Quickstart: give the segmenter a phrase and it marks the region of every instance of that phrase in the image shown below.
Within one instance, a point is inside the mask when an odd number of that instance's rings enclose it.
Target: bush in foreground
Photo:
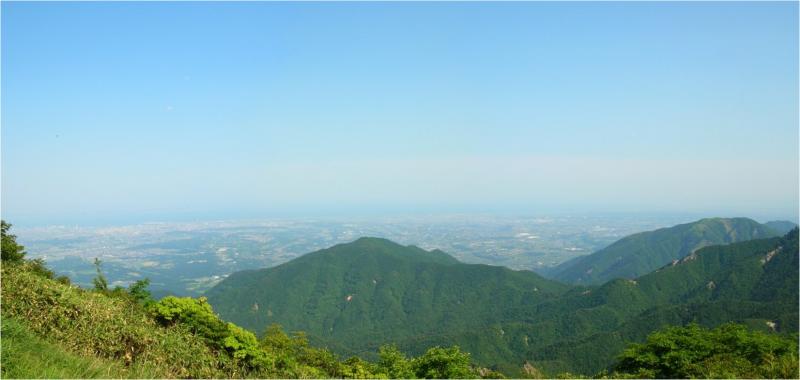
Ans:
[[[798,378],[798,355],[797,336],[792,337],[749,330],[743,325],[729,323],[710,330],[693,324],[683,327],[673,327],[650,334],[644,344],[633,344],[622,353],[614,367],[613,377],[658,378]]]

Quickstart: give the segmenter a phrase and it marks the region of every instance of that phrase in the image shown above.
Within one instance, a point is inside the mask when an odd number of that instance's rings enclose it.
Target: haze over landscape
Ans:
[[[173,220],[459,212],[549,213],[662,212],[797,220],[798,198],[797,4],[725,4],[643,3],[633,4],[511,3],[414,4],[206,3],[190,7],[171,3],[8,3],[3,6],[2,192],[4,217],[21,225],[122,223]]]
[[[0,207],[2,226],[0,378],[800,378],[799,332],[800,102],[798,2],[12,2],[1,2]]]

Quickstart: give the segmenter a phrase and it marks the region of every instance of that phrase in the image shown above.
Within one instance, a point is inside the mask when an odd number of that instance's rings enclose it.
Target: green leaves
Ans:
[[[746,326],[730,323],[711,330],[706,329],[694,324],[683,327],[673,327],[650,334],[645,344],[633,344],[621,354],[615,366],[615,375],[649,378],[793,378],[797,376],[798,367],[796,338],[747,330]]]
[[[436,346],[427,350],[425,354],[417,358],[412,361],[412,367],[417,377],[429,379],[460,378],[473,378],[478,377],[470,365],[470,357],[469,353],[461,352],[458,346],[444,348]]]
[[[42,338],[59,345],[71,353],[88,358],[97,358],[114,362],[132,370],[143,370],[155,377],[172,378],[199,378],[224,377],[229,372],[227,363],[220,362],[205,343],[183,326],[162,327],[138,304],[126,297],[81,289],[40,275],[32,266],[27,263],[23,265],[2,265],[2,318],[10,317],[24,323],[29,330]],[[102,377],[126,376],[124,373],[113,373]]]
[[[222,348],[224,339],[229,336],[231,332],[225,322],[215,315],[211,306],[206,302],[204,298],[196,299],[188,297],[180,298],[173,296],[169,296],[162,299],[151,306],[150,310],[156,319],[166,325],[171,325],[179,321],[202,338],[213,347]]]
[[[485,365],[503,360],[518,366],[530,359],[527,375],[540,376],[560,370],[593,373],[607,367],[628,341],[640,341],[657,326],[678,325],[694,320],[707,327],[735,319],[766,330],[797,331],[797,229],[785,237],[701,249],[691,260],[630,281],[618,280],[596,288],[576,288],[560,296],[559,286],[547,290],[548,283],[526,273],[490,267],[421,260],[404,260],[405,255],[427,255],[424,251],[363,239],[359,245],[392,250],[382,254],[350,250],[346,244],[327,252],[338,260],[305,259],[300,268],[284,264],[285,275],[276,280],[290,280],[294,275],[310,273],[297,287],[276,281],[238,290],[243,298],[259,291],[285,296],[288,301],[299,302],[295,317],[308,318],[323,310],[327,312],[343,311],[340,318],[320,318],[320,327],[372,347],[348,352],[368,353],[382,342],[399,341],[389,333],[415,341],[405,340],[400,346],[418,352],[428,346],[458,342],[470,352],[485,355]],[[3,314],[23,321],[38,335],[62,342],[71,352],[119,361],[126,366],[151,366],[160,377],[363,378],[449,378],[500,377],[499,373],[472,365],[470,355],[457,347],[432,347],[419,357],[408,357],[395,346],[381,346],[375,363],[355,357],[342,361],[330,350],[311,347],[304,333],[286,334],[277,324],[270,324],[260,341],[251,332],[221,319],[205,299],[169,297],[149,304],[148,280],[138,281],[126,289],[87,291],[55,281],[42,261],[22,260],[20,264],[2,265]],[[693,325],[653,333],[645,343],[629,346],[619,358],[613,377],[795,377],[798,369],[796,341],[772,334],[754,333],[738,325],[725,325],[713,331]],[[258,327],[274,322],[273,315],[293,316],[282,304],[255,299],[242,303],[244,314],[257,316]],[[423,332],[415,334],[375,326],[404,317],[420,317],[411,328],[423,327],[449,334],[434,337]],[[353,350],[354,346],[335,337],[326,341]],[[495,367],[514,376],[513,367]]]
[[[417,376],[413,368],[411,363],[402,352],[398,350],[396,346],[392,345],[385,345],[379,348],[379,357],[378,366],[387,374],[389,378],[398,379],[409,379]]]
[[[474,353],[489,352],[490,357],[498,351],[488,345],[506,344],[499,332],[490,340],[458,340],[460,333],[481,331],[489,322],[508,316],[524,319],[531,307],[553,298],[568,287],[527,271],[513,271],[508,268],[463,264],[442,252],[404,246],[381,239],[363,238],[351,243],[339,245],[303,256],[286,264],[267,269],[234,273],[208,292],[209,301],[223,318],[254,331],[275,322],[283,324],[287,329],[306,331],[313,341],[328,344],[331,350],[346,357],[357,353],[370,360],[376,359],[375,351],[383,344],[394,342],[411,352],[424,352],[429,346],[458,344]],[[517,368],[523,360],[506,355],[507,361]],[[485,359],[484,364],[495,364]]]
[[[128,291],[129,295],[136,301],[146,306],[151,304],[155,301],[152,298],[151,292],[147,289],[150,283],[150,279],[144,278],[146,279],[140,280],[135,282],[129,286]]]
[[[103,274],[101,268],[102,261],[98,258],[94,258],[94,264],[96,271],[96,277],[92,280],[95,290],[102,292],[108,292],[108,284],[107,280]]]
[[[409,352],[421,353],[431,346],[459,345],[475,362],[518,377],[526,360],[544,376],[564,372],[592,374],[608,367],[629,342],[643,341],[654,329],[696,321],[703,326],[712,327],[732,320],[764,327],[768,321],[778,331],[797,331],[797,232],[785,236],[701,248],[675,265],[668,265],[634,280],[616,279],[598,287],[567,287],[542,278],[533,273],[496,267],[445,262],[432,253],[378,239],[364,239],[322,250],[272,268],[234,273],[208,292],[209,300],[222,317],[254,330],[278,321],[289,329],[306,331],[314,342],[321,342],[340,355],[360,354],[367,359],[382,344],[395,343]],[[737,220],[708,220],[695,226],[707,237],[726,238],[724,223],[737,227]],[[681,250],[680,239],[665,239],[663,247]],[[739,238],[750,236],[733,228]],[[742,226],[751,226],[749,220],[741,220]],[[678,362],[692,358],[673,357]],[[388,364],[384,372],[391,375]]]
[[[15,235],[8,233],[12,225],[4,221],[0,221],[0,240],[1,245],[0,249],[3,262],[21,262],[26,254],[22,245],[17,244]]]

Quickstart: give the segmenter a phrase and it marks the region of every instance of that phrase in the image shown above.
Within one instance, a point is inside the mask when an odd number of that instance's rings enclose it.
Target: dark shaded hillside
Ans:
[[[599,309],[614,310],[621,317],[618,325],[593,334],[575,334],[567,340],[550,345],[543,349],[531,350],[528,354],[547,368],[591,373],[610,361],[627,342],[642,340],[651,330],[668,325],[679,325],[694,321],[706,326],[716,326],[729,321],[741,322],[758,329],[791,332],[798,332],[798,237],[796,229],[783,238],[762,239],[722,246],[706,247],[681,260],[635,280],[615,280],[597,288],[587,290],[544,305],[538,312],[547,315],[557,315],[563,313],[581,313]]]
[[[591,374],[606,368],[627,343],[643,340],[655,328],[694,321],[710,327],[736,320],[762,330],[797,331],[798,307],[797,229],[786,236],[704,248],[636,280],[615,280],[598,287],[576,287],[569,289],[531,273],[481,265],[468,265],[411,247],[405,247],[380,239],[363,239],[308,255],[278,267],[234,274],[209,292],[209,300],[222,316],[244,326],[256,328],[275,321],[291,329],[304,329],[318,342],[336,342],[328,346],[345,354],[363,354],[386,342],[395,342],[404,351],[416,353],[428,346],[458,344],[482,365],[493,366],[509,374],[518,374],[525,361],[550,374],[566,371]]]
[[[789,232],[793,229],[798,227],[798,224],[788,221],[770,221],[763,224],[772,229],[778,233],[783,235]]]
[[[603,249],[589,255],[576,258],[546,272],[549,277],[566,283],[597,285],[616,278],[630,279],[643,275],[706,246],[731,243],[782,235],[771,228],[747,218],[709,218],[695,222],[632,235],[624,238]]]

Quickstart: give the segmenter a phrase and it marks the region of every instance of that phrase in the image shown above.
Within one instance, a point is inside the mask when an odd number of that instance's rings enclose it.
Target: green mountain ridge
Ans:
[[[483,265],[463,264],[441,252],[427,252],[416,247],[405,247],[382,239],[368,238],[311,253],[274,268],[235,273],[206,293],[209,300],[222,317],[252,330],[276,321],[291,330],[305,330],[312,341],[347,355],[367,355],[382,343],[393,342],[405,352],[415,354],[430,346],[456,344],[472,354],[477,363],[516,376],[526,362],[550,374],[561,372],[595,373],[607,367],[627,343],[640,341],[657,327],[695,321],[710,327],[735,320],[763,330],[797,331],[797,229],[786,236],[687,250],[690,254],[633,280],[617,279],[600,286],[567,286],[544,278],[532,272]],[[748,220],[733,220],[724,234],[730,239],[774,233]],[[713,232],[722,220],[710,219],[703,223],[679,227]],[[742,232],[734,226],[753,226],[750,233]],[[692,243],[679,248],[695,247]]]
[[[793,229],[799,227],[796,223],[788,221],[778,220],[774,221],[770,221],[763,224],[770,228],[778,233],[782,235],[789,233]]]
[[[634,234],[619,240],[607,247],[591,254],[575,258],[545,272],[548,278],[567,283],[589,285],[599,285],[615,278],[632,279],[648,273],[685,256],[705,246],[734,243],[748,240],[778,236],[789,232],[792,228],[782,222],[773,223],[775,229],[747,218],[708,218],[693,222],[656,230]],[[786,231],[778,233],[777,229]]]
[[[299,332],[287,335],[275,324],[250,327],[260,338],[215,314],[206,299],[168,297],[155,302],[141,286],[111,289],[99,269],[94,289],[79,288],[46,268],[41,260],[28,260],[4,221],[2,276],[2,378],[64,377],[201,378],[494,378],[505,374],[517,377],[594,375],[620,377],[727,377],[793,377],[797,372],[798,293],[798,229],[783,236],[703,248],[634,280],[616,279],[600,286],[566,286],[529,272],[491,266],[462,264],[443,252],[403,246],[384,239],[367,238],[321,250],[270,270],[248,271],[230,277],[248,280],[222,292],[269,297],[243,316],[272,313],[271,306],[286,308],[280,312],[315,327],[314,318],[327,315],[334,322],[331,334],[320,334]],[[298,296],[330,294],[340,308],[330,308],[326,301]],[[370,352],[369,348],[386,343],[398,345],[400,351],[387,345]],[[709,337],[719,340],[712,348],[703,342]],[[712,332],[696,325],[722,328]],[[425,352],[414,358],[403,354]],[[628,361],[617,360],[624,351]],[[395,307],[380,313],[384,305]]]
[[[2,275],[2,354],[0,369],[2,378],[385,378],[499,378],[502,374],[474,366],[469,355],[454,347],[430,347],[422,356],[408,357],[390,346],[380,348],[378,361],[367,362],[357,357],[342,360],[330,351],[310,346],[303,332],[285,334],[279,325],[265,326],[260,340],[252,333],[219,318],[205,299],[167,297],[155,302],[142,287],[109,289],[100,271],[94,289],[84,289],[72,284],[68,278],[55,276],[39,259],[24,260],[24,251],[13,257],[5,257],[9,247],[23,248],[12,240],[7,241],[4,227]]]
[[[352,243],[340,245],[305,255],[293,261],[268,269],[235,273],[205,294],[223,318],[253,329],[277,321],[289,329],[306,331],[318,343],[339,342],[351,347],[352,354],[373,352],[380,344],[391,341],[422,339],[432,334],[430,326],[438,326],[438,332],[482,328],[510,298],[521,304],[533,304],[563,293],[568,287],[527,271],[516,271],[503,267],[462,263],[440,251],[428,252],[413,246],[405,247],[384,239],[362,238]],[[366,335],[370,337],[356,346],[349,346],[350,338]]]

